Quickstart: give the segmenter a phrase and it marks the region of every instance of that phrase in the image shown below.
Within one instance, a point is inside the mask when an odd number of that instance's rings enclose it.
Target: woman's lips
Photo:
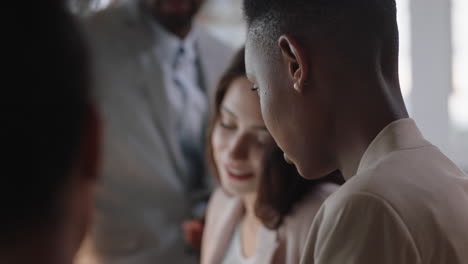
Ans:
[[[229,178],[241,181],[249,180],[250,179],[254,177],[253,173],[248,173],[240,172],[233,170],[228,167],[226,167],[225,170]]]

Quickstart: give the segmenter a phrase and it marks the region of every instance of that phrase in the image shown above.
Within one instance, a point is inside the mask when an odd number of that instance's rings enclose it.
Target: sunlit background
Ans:
[[[454,49],[453,51],[454,73],[453,72],[454,80],[454,91],[450,99],[450,110],[451,116],[454,126],[461,131],[468,132],[468,27],[468,1],[464,0],[455,0],[453,3],[453,44]]]
[[[468,29],[468,0],[397,0],[398,8],[398,20],[400,28],[400,75],[404,97],[411,114],[416,120],[426,137],[467,171],[468,169]],[[208,28],[221,39],[234,47],[240,47],[245,39],[245,25],[243,21],[241,6],[242,0],[208,0],[198,18],[199,22]],[[70,0],[70,7],[78,15],[85,16],[114,4],[118,4],[124,0]]]

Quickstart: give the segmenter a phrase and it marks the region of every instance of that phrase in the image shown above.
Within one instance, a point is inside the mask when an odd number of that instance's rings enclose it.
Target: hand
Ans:
[[[203,221],[199,219],[197,219],[193,220],[185,221],[183,224],[184,237],[185,241],[189,244],[194,248],[200,250],[201,248],[203,233],[204,229],[204,225]]]

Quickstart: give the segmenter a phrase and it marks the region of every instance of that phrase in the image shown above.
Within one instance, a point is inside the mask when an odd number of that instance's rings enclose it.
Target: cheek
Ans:
[[[263,92],[261,93],[260,94],[260,100],[262,116],[266,125],[268,129],[274,122],[274,118],[272,118],[276,115],[275,111],[275,107],[274,98],[271,93],[272,92]]]
[[[281,103],[277,101],[276,95],[270,91],[266,92],[263,92],[260,96],[261,110],[263,119],[267,128],[272,136],[276,140],[281,133],[282,125],[281,125],[283,114],[280,109]]]
[[[280,70],[275,68],[265,67],[262,72],[262,76],[266,77],[260,85],[261,87],[259,92],[262,115],[266,126],[276,141],[282,133],[282,129],[284,129],[285,120],[290,118],[289,113],[291,105],[289,104],[289,100],[287,92],[289,83]]]
[[[218,127],[213,130],[213,131],[211,139],[211,144],[214,158],[217,166],[221,158],[225,152],[227,147],[227,138],[225,134],[221,131],[219,127]]]
[[[261,147],[253,149],[249,157],[250,165],[254,171],[257,179],[258,180],[261,175],[263,170],[263,166],[265,155],[264,147]]]

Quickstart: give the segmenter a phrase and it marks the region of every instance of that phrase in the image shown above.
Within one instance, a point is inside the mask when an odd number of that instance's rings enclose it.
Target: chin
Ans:
[[[230,184],[224,184],[223,189],[231,195],[236,196],[244,196],[250,194],[255,191],[255,189],[249,186],[249,187],[234,186]]]
[[[309,162],[308,166],[301,167],[297,166],[299,174],[304,178],[310,180],[317,180],[326,176],[337,170],[331,166],[313,166],[316,164],[310,164]]]

